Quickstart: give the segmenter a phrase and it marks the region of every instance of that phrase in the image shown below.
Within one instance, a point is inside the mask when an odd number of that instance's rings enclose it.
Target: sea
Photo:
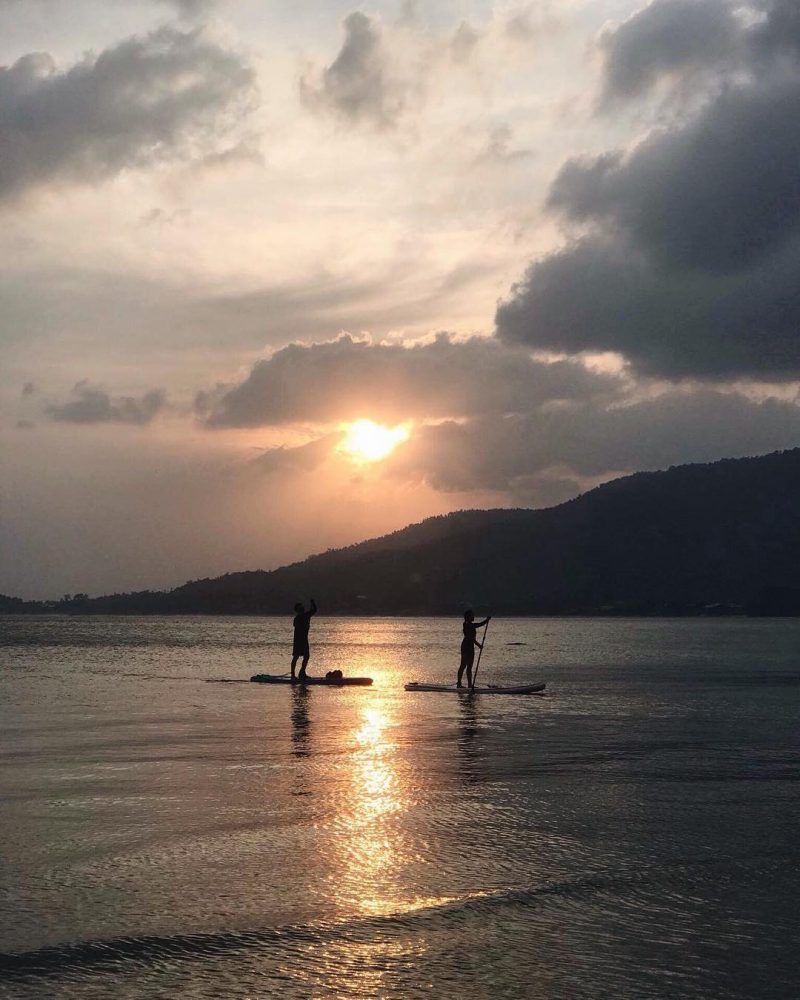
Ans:
[[[292,634],[291,617],[4,617],[0,621],[0,997],[24,1000],[260,1000],[264,998],[705,998],[789,1000],[800,993],[800,619],[492,619],[477,679],[494,684],[547,681],[544,697],[404,692],[405,681],[454,681],[462,635],[458,618],[326,618],[321,612],[312,622],[310,674],[333,669],[374,678],[373,687],[342,689],[257,685],[251,674],[288,671]]]

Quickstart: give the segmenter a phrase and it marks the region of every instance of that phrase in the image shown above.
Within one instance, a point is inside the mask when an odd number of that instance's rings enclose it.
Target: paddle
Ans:
[[[483,647],[485,644],[488,628],[489,620],[488,617],[484,629],[483,640],[479,649],[478,658],[470,688],[472,690],[474,689],[481,658]]]

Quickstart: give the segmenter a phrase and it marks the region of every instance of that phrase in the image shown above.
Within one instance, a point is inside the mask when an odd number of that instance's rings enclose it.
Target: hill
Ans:
[[[675,467],[663,472],[640,473],[611,481],[571,501],[549,509],[466,511],[429,519],[386,536],[325,553],[273,571],[242,572],[188,583],[171,591],[130,594],[10,607],[14,610],[84,613],[172,613],[257,614],[288,613],[296,600],[314,595],[324,613],[403,614],[459,614],[466,605],[500,614],[676,614],[713,613],[800,614],[800,448],[759,457]]]

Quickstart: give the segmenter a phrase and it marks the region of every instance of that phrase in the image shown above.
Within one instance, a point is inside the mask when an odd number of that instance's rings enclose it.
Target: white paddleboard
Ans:
[[[410,682],[405,685],[405,690],[411,692],[448,692],[468,695],[471,694],[542,694],[547,686],[545,682],[529,685],[505,686],[492,685],[470,688],[466,686],[460,687],[454,684],[447,685],[416,682]]]

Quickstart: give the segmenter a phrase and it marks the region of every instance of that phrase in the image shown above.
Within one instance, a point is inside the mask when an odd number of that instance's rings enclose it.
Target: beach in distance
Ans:
[[[335,669],[375,679],[372,687],[344,689],[273,687],[246,682],[253,673],[288,671],[292,619],[251,618],[9,617],[0,619],[0,798],[0,894],[0,997],[21,1000],[182,997],[188,1000],[331,997],[708,998],[791,1000],[800,980],[800,939],[795,911],[800,883],[800,756],[800,621],[793,619],[494,619],[479,670],[484,683],[548,682],[545,697],[481,697],[403,691],[406,681],[452,682],[458,662],[460,624],[452,619],[325,619],[314,618],[309,674]]]

